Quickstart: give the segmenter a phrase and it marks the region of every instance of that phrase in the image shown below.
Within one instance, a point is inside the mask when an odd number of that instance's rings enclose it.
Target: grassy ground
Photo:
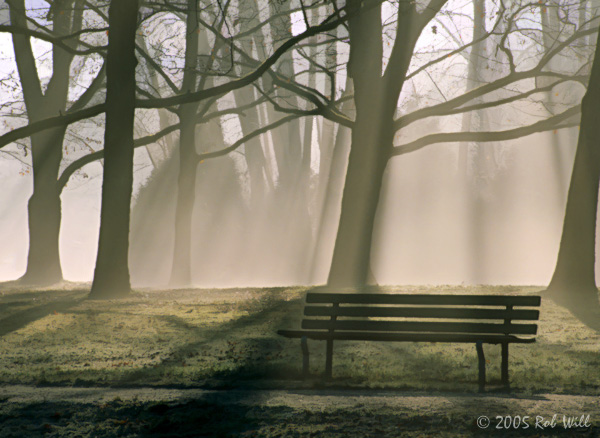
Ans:
[[[562,414],[573,415],[584,412],[594,418],[599,414],[597,398],[576,396],[554,395],[528,397],[443,393],[414,393],[368,390],[291,390],[287,391],[241,390],[218,391],[153,389],[35,388],[38,397],[32,401],[32,387],[11,387],[13,401],[0,405],[1,420],[0,437],[54,436],[99,437],[127,436],[136,437],[345,437],[437,437],[454,438],[467,436],[486,437],[598,437],[596,420],[593,427],[577,427],[563,418]],[[556,413],[556,424],[551,424]],[[0,392],[6,396],[6,388]],[[510,426],[505,422],[512,419]]]
[[[102,302],[85,300],[87,291],[71,286],[59,290],[43,291],[4,290],[0,292],[0,384],[133,387],[222,388],[350,388],[460,392],[477,393],[477,359],[474,345],[465,344],[383,343],[338,342],[334,349],[334,382],[323,382],[320,378],[324,368],[324,342],[310,342],[312,379],[300,382],[301,355],[299,341],[279,337],[274,333],[278,328],[299,328],[304,288],[210,290],[138,291],[128,299]],[[537,344],[513,345],[510,352],[510,376],[513,393],[525,396],[546,393],[600,396],[600,334],[588,328],[550,300],[542,300]],[[116,426],[133,425],[129,418],[149,416],[150,429],[159,426],[161,403],[118,404],[107,404],[102,418],[128,418],[127,424],[110,423]],[[407,293],[533,294],[542,288],[533,287],[403,287]],[[500,365],[500,347],[486,345],[488,388],[493,394],[499,387]],[[2,407],[1,414],[13,418],[19,409],[26,413],[32,406],[13,404]],[[232,415],[212,405],[203,409],[213,418]],[[57,410],[61,419],[70,408],[64,406]],[[306,421],[318,429],[319,419],[315,417]],[[330,411],[333,420],[344,413]],[[69,415],[76,416],[83,408],[79,407]],[[274,418],[285,413],[272,411]],[[102,412],[92,406],[95,416]],[[47,435],[49,430],[36,430]]]

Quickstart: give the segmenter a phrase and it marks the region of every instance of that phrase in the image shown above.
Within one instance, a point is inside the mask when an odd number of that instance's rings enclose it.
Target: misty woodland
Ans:
[[[0,359],[0,383],[186,384],[197,380],[268,375],[308,377],[314,368],[331,379],[334,324],[338,315],[359,318],[339,324],[340,330],[429,327],[436,336],[346,333],[334,339],[411,341],[385,344],[381,348],[407,348],[413,353],[400,374],[366,356],[395,357],[357,342],[358,354],[337,345],[332,374],[362,382],[397,381],[397,386],[417,384],[423,358],[423,341],[477,343],[481,391],[486,380],[482,343],[502,344],[502,354],[488,361],[492,378],[508,387],[508,343],[533,342],[514,347],[514,387],[548,391],[573,387],[576,373],[597,396],[600,383],[581,368],[554,367],[563,374],[551,378],[550,357],[568,357],[544,332],[556,320],[591,331],[579,340],[597,339],[600,322],[596,231],[600,174],[600,0],[0,0],[0,289],[0,334],[8,358]],[[74,336],[101,336],[99,318],[106,310],[116,330],[132,330],[143,318],[172,326],[146,339],[147,349],[132,346],[128,353],[74,353],[66,360],[45,329],[68,326]],[[392,314],[397,317],[499,317],[505,331],[480,323],[455,336],[449,323],[372,321]],[[447,309],[368,310],[375,305],[505,305],[478,316],[463,309],[450,316]],[[476,384],[477,362],[472,345],[439,346],[439,354],[456,347],[453,360],[474,367],[464,381]],[[213,363],[208,360],[218,349],[191,340],[222,329],[228,345]],[[328,341],[325,362],[320,350],[309,369],[306,337]],[[437,364],[445,382],[462,381],[462,365]],[[597,342],[586,346],[585,364],[600,364]],[[152,301],[140,308],[151,296],[169,296],[185,308]],[[7,370],[20,362],[37,364],[24,375]],[[364,304],[347,314],[329,311],[347,303]],[[141,321],[130,339],[150,335]],[[123,317],[116,302],[127,302],[133,313]],[[22,347],[28,329],[38,346]],[[540,339],[518,340],[513,334],[537,334]],[[332,320],[300,321],[303,313]],[[518,315],[532,323],[511,325],[510,319]],[[301,300],[330,305],[318,311]],[[513,310],[513,305],[538,306],[540,310]],[[46,359],[29,357],[48,347]],[[95,341],[86,337],[76,343],[91,346]],[[236,338],[243,327],[252,338]],[[47,303],[35,308],[31,298]]]
[[[4,193],[4,217],[29,218],[15,230],[4,226],[3,277],[27,284],[43,287],[66,279],[93,280],[92,297],[121,296],[133,285],[170,287],[323,284],[354,288],[369,284],[516,284],[550,284],[550,289],[573,300],[595,302],[594,255],[599,159],[595,148],[597,104],[593,65],[598,17],[594,2],[400,2],[264,1],[116,2],[9,0],[0,9],[2,40],[2,178],[15,193]]]

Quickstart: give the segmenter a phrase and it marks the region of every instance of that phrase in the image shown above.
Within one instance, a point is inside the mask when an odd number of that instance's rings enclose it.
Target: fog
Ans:
[[[538,134],[506,143],[506,162],[484,194],[481,187],[471,183],[466,187],[457,170],[457,145],[433,145],[423,150],[392,159],[388,167],[374,235],[372,270],[378,284],[547,284],[553,271],[560,239],[566,192],[577,132],[569,132]],[[311,262],[312,254],[303,260],[291,257],[296,222],[281,224],[284,219],[268,213],[268,207],[251,216],[230,158],[224,157],[203,163],[197,186],[198,197],[194,220],[193,280],[196,287],[213,287],[325,283],[328,267],[325,262],[318,266],[313,277],[299,275],[298,267]],[[133,285],[159,287],[167,284],[172,263],[174,208],[172,192],[174,180],[167,161],[155,178],[149,179],[134,201],[130,265]],[[65,279],[73,281],[91,281],[97,248],[101,179],[97,176],[87,183],[68,186],[63,193],[63,221],[61,229],[61,258]],[[2,163],[0,202],[4,206],[1,217],[0,278],[5,281],[17,278],[25,272],[27,249],[27,200],[31,193],[31,181],[24,176],[18,177],[19,167],[4,159]],[[560,136],[561,180],[557,176],[554,153],[550,147],[551,134]],[[330,232],[324,246],[330,257],[335,236]],[[480,228],[475,236],[474,221]]]
[[[379,284],[499,284],[547,285],[555,266],[578,133],[577,127],[561,128],[501,142],[438,143],[391,158],[387,166],[373,233],[371,260],[372,280]],[[330,176],[331,157],[344,164],[350,144],[350,135],[321,117],[312,115],[265,133],[230,154],[198,162],[195,181],[196,197],[187,201],[193,206],[191,242],[192,287],[266,286],[326,283],[340,213],[342,175]],[[173,261],[178,159],[177,134],[160,142],[161,153],[153,152],[157,145],[136,149],[130,237],[130,268],[133,287],[168,287]],[[71,281],[92,281],[98,241],[102,164],[95,161],[76,173],[62,192],[62,215],[60,252],[64,278]],[[27,202],[32,192],[32,176],[28,171],[30,157],[13,144],[0,159],[0,281],[15,280],[25,272],[28,246]],[[467,75],[467,58],[456,57],[424,76],[418,76],[405,83],[397,110],[399,116],[442,102],[464,92]],[[498,130],[534,122],[554,103],[550,93],[535,93],[536,100],[516,101],[468,121],[472,131]],[[243,114],[224,116],[196,128],[196,153],[213,152],[243,137]],[[435,132],[455,132],[467,129],[462,115],[424,119],[399,131],[394,145],[402,145]],[[421,57],[415,57],[411,72],[447,48],[438,31],[429,27],[417,46]],[[307,74],[309,63],[296,52],[287,59],[301,84],[326,92],[328,76]],[[492,81],[508,70],[494,39],[487,48],[488,71],[476,78],[481,84]],[[555,86],[556,105],[562,108],[579,103],[585,89],[574,81]],[[160,118],[156,112],[139,110],[137,137],[157,132]],[[333,75],[339,84],[346,82],[347,41],[334,42],[337,62]],[[283,116],[263,102],[252,117],[263,126]],[[14,75],[14,61],[10,52],[10,37],[2,40],[2,75]],[[73,129],[96,139],[103,134],[101,117],[94,127],[78,123]],[[310,109],[307,102],[279,91],[275,97],[295,109]],[[502,89],[480,101],[509,97],[526,85],[516,84],[512,90]],[[259,151],[264,160],[257,175],[250,167],[249,154]],[[231,92],[214,105],[219,110],[237,106]],[[539,54],[522,51],[520,69],[527,68]],[[294,13],[290,33],[302,32],[300,12]],[[563,59],[552,67],[570,73],[576,68]],[[387,31],[395,27],[387,20],[394,9],[383,10]],[[314,58],[326,63],[325,51],[314,53]],[[78,148],[74,137],[68,137],[68,147]],[[340,98],[345,89],[338,85],[335,97]],[[461,5],[456,12],[468,11],[469,5]],[[172,52],[181,58],[181,46]],[[352,116],[352,108],[345,107],[346,114]],[[180,72],[172,80],[181,81]],[[259,47],[251,54],[259,56]],[[140,78],[146,78],[140,66]],[[261,95],[252,91],[255,100]]]
[[[553,272],[561,234],[568,180],[558,180],[553,167],[553,153],[549,146],[549,134],[541,134],[506,143],[506,163],[490,181],[478,180],[466,186],[456,171],[456,155],[450,146],[433,146],[428,150],[394,159],[387,177],[385,201],[380,209],[376,234],[375,268],[377,280],[384,284],[472,284],[547,284]],[[569,163],[573,160],[575,143],[561,143],[563,175],[569,176]]]
[[[436,145],[424,150],[392,159],[387,171],[383,196],[378,211],[372,258],[372,270],[378,284],[547,284],[554,270],[562,226],[566,195],[575,147],[576,133],[536,135],[507,143],[506,163],[483,194],[482,187],[471,182],[467,187],[457,173],[456,145]],[[326,282],[328,266],[326,262],[317,267],[314,277],[301,277],[296,269],[308,260],[286,257],[296,236],[287,232],[277,235],[281,225],[276,218],[262,211],[257,219],[240,213],[241,206],[222,205],[226,187],[213,191],[197,188],[207,198],[200,204],[215,207],[204,213],[196,213],[196,223],[206,224],[204,232],[200,229],[194,265],[194,281],[199,286],[221,286],[304,284],[321,284]],[[165,285],[171,259],[172,243],[167,236],[157,231],[150,234],[154,240],[161,236],[166,244],[156,245],[153,262],[145,263],[146,269],[132,263],[133,278],[143,284],[153,278]],[[553,161],[556,156],[549,146],[549,135],[561,135],[562,181],[557,178]],[[335,235],[329,232],[320,258],[331,257]],[[164,222],[163,231],[173,229],[166,212],[158,215]],[[157,216],[151,213],[146,218],[153,223]],[[210,204],[213,199],[219,199],[218,205]],[[152,276],[159,269],[164,275]],[[294,230],[295,224],[285,230]]]

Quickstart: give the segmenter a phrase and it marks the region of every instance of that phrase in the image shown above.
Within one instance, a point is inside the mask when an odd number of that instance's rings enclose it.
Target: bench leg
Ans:
[[[325,376],[328,380],[332,378],[332,367],[333,345],[333,339],[329,339],[325,342],[327,342],[326,353],[326,357]]]
[[[303,356],[303,361],[302,372],[303,378],[307,378],[309,374],[309,352],[307,342],[307,338],[308,337],[304,336],[301,339],[301,348]]]
[[[476,348],[478,356],[479,374],[479,392],[484,392],[485,383],[486,379],[486,369],[485,358],[483,350],[483,343],[480,341],[476,341]]]
[[[508,349],[509,343],[502,343],[501,345],[502,349],[501,354],[502,358],[501,369],[501,380],[503,385],[506,389],[510,389],[509,379],[508,356]]]

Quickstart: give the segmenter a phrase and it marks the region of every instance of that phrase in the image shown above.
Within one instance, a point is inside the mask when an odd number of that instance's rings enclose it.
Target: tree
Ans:
[[[236,241],[237,254],[228,256],[226,264],[233,267],[239,257],[244,259],[244,249],[248,250],[245,263],[237,271],[237,276],[254,278],[267,270],[288,275],[300,271],[298,267],[289,263],[290,259],[308,258],[304,255],[294,258],[295,254],[303,252],[301,246],[309,244],[305,230],[310,228],[309,220],[298,220],[294,213],[298,208],[307,213],[307,200],[297,194],[307,189],[304,181],[298,181],[310,172],[310,135],[304,135],[304,145],[300,144],[300,123],[291,124],[289,118],[287,124],[279,124],[277,128],[271,131],[277,155],[278,179],[277,189],[273,190],[273,177],[266,167],[265,158],[260,140],[257,136],[244,144],[244,156],[249,173],[251,207],[241,228],[252,230]],[[173,273],[183,273],[176,282],[172,276],[171,283],[180,286],[189,285],[191,281],[191,244],[195,243],[201,252],[196,251],[193,258],[196,263],[203,257],[203,265],[217,265],[219,249],[211,244],[215,240],[216,228],[221,229],[224,223],[232,220],[231,216],[221,218],[217,226],[208,219],[208,215],[216,215],[216,210],[205,212],[210,192],[228,191],[219,179],[213,179],[211,189],[195,189],[203,178],[187,177],[191,191],[183,192],[180,185],[177,218],[188,217],[187,223],[180,222],[176,229]],[[265,25],[257,20],[258,10],[255,1],[240,3],[239,34],[233,36],[236,43],[233,56],[234,66],[227,73],[245,76],[261,64],[247,54],[252,54],[253,46],[257,47],[259,57],[268,56],[269,49],[261,42],[261,27]],[[251,85],[233,90],[242,132],[245,138],[260,124],[257,103],[265,97],[256,101]],[[213,50],[202,49],[199,55],[207,59],[228,60],[225,56],[218,57],[216,48],[221,44],[223,48],[220,52],[226,52],[232,47],[230,39],[224,36],[219,26],[198,18],[201,25],[216,36]],[[193,147],[187,153],[188,157],[180,161],[182,165],[200,174],[208,171],[215,163],[207,163],[198,167],[194,164],[195,151]],[[291,71],[291,56],[285,56],[282,63],[287,67],[283,70],[280,64],[276,64],[278,78],[293,81],[295,76]],[[290,38],[288,17],[275,26],[278,30],[288,29],[272,37],[278,41]],[[256,257],[252,257],[259,244],[273,261],[259,265]],[[202,209],[197,209],[196,216],[201,215],[204,220],[193,220],[194,240],[192,240],[191,204],[201,201]],[[199,80],[202,85],[210,83],[210,75],[219,74],[208,65],[202,65],[204,77]],[[294,94],[284,89],[281,93],[277,89],[276,98],[290,101]],[[264,78],[265,88],[271,86],[268,91],[260,90],[263,95],[274,90],[271,78]],[[200,148],[204,148],[211,136],[197,136]],[[276,123],[281,118],[271,107],[268,118]],[[204,266],[196,265],[197,278],[203,279]],[[239,197],[223,197],[221,203],[233,203]],[[293,160],[302,146],[303,161]],[[193,65],[189,66],[187,60],[183,80],[189,71],[194,71]],[[304,226],[303,233],[297,232],[294,225],[298,222]],[[188,44],[186,48],[186,59],[190,59],[189,52],[192,46]],[[187,214],[179,215],[180,205],[187,210]],[[185,32],[189,37],[197,32],[193,29]],[[312,125],[305,122],[305,129],[312,131]],[[270,227],[264,227],[265,217],[269,221]],[[229,232],[221,240],[232,239]],[[180,143],[184,148],[194,142]],[[307,282],[306,278],[299,275],[300,281]],[[221,140],[222,135],[218,134],[213,137]],[[196,123],[195,119],[190,121],[190,127]],[[180,181],[184,172],[180,169]],[[199,113],[206,113],[206,107]]]
[[[381,4],[377,2],[352,3],[315,26],[309,19],[319,3],[294,9],[286,7],[271,13],[272,35],[282,39],[281,46],[260,43],[263,23],[240,26],[239,32],[218,30],[214,23],[200,24],[212,32],[214,39],[231,48],[233,68],[226,73],[233,79],[211,87],[194,87],[182,94],[176,89],[170,97],[156,97],[152,87],[138,87],[137,107],[143,110],[195,106],[203,99],[208,102],[200,112],[190,111],[189,128],[201,119],[210,106],[226,92],[238,90],[235,97],[245,109],[236,109],[241,119],[245,110],[252,116],[246,120],[255,124],[262,119],[264,125],[255,131],[260,135],[306,115],[304,142],[300,132],[302,121],[268,134],[275,142],[275,159],[261,164],[262,143],[247,133],[253,129],[252,123],[241,124],[245,141],[219,150],[198,154],[189,147],[191,168],[196,168],[195,161],[223,155],[244,144],[244,152],[250,175],[251,199],[260,199],[261,193],[273,186],[286,203],[269,200],[275,209],[279,208],[278,217],[308,216],[302,211],[297,215],[288,207],[289,197],[306,189],[307,174],[310,169],[310,118],[320,115],[344,126],[337,132],[340,145],[348,127],[352,129],[352,158],[348,168],[341,220],[330,279],[341,279],[339,284],[361,285],[367,281],[371,234],[384,170],[390,157],[407,153],[437,142],[456,141],[486,141],[517,137],[533,132],[569,126],[579,109],[574,107],[531,125],[507,131],[442,133],[423,136],[412,142],[395,146],[393,140],[394,134],[414,122],[430,117],[448,117],[510,104],[531,95],[536,90],[525,90],[509,96],[502,94],[504,88],[543,74],[554,78],[557,84],[568,80],[582,81],[582,75],[570,76],[542,70],[547,61],[571,43],[563,40],[542,56],[539,65],[531,69],[516,68],[508,41],[519,31],[514,25],[514,14],[503,17],[508,24],[496,38],[493,48],[511,70],[508,74],[449,97],[446,101],[397,116],[399,95],[404,83],[420,73],[434,74],[433,66],[470,47],[457,38],[458,48],[446,51],[437,59],[431,54],[408,74],[408,63],[417,58],[413,54],[416,40],[440,2],[428,6],[420,13],[422,5],[400,5],[399,22],[394,24],[396,36],[388,62],[383,34],[387,25],[381,25]],[[340,99],[333,97],[337,93],[318,90],[323,82],[312,83],[313,69],[319,68],[312,55],[315,43],[311,36],[336,28],[350,13],[350,45],[351,59],[348,68],[352,80],[347,87],[347,95]],[[0,145],[38,129],[60,126],[104,112],[108,105],[103,104],[40,121],[1,137]],[[272,101],[266,115],[250,110],[254,96],[250,86],[256,87],[264,99]],[[307,31],[295,37],[291,35],[290,14],[305,16]],[[135,141],[134,146],[144,144],[183,127],[183,118],[180,123],[162,128],[159,132]],[[345,168],[343,148],[335,147],[332,167],[337,175],[343,175]],[[298,59],[299,52],[309,59],[308,74],[285,64]],[[319,185],[323,187],[329,153],[321,143],[322,159]],[[354,122],[343,104],[353,97],[360,109]],[[289,234],[287,220],[277,219],[284,224],[277,245],[284,247]],[[182,4],[169,4],[178,18],[190,15]],[[293,57],[283,55],[303,39],[307,39],[306,48],[298,48]],[[338,64],[334,61],[321,71],[323,76],[335,77],[331,70]],[[70,164],[59,179],[59,186],[73,173]],[[101,151],[77,162],[86,163],[103,155]],[[256,48],[238,43],[245,38],[254,40]],[[280,257],[281,266],[289,266],[291,257]],[[301,209],[306,210],[306,195],[301,193]],[[339,46],[345,44],[342,31],[337,37]],[[480,97],[497,92],[495,99]],[[545,92],[552,89],[545,86],[536,88]],[[278,111],[293,116],[280,118]],[[273,163],[278,167],[269,175]],[[188,203],[194,195],[184,197]],[[277,65],[278,59],[282,59],[284,65]],[[204,12],[196,16],[200,22]],[[302,83],[301,75],[309,79]],[[150,59],[146,64],[154,68]],[[481,37],[490,37],[489,31]],[[537,55],[529,54],[529,60]],[[352,81],[355,92],[352,97]]]
[[[247,164],[250,181],[251,210],[259,211],[263,208],[267,191],[271,189],[273,184],[266,166],[266,160],[260,138],[256,137],[245,145],[245,159]],[[249,0],[241,3],[243,7],[240,16],[240,34],[249,33],[252,28],[259,26],[259,11],[257,1]],[[243,136],[249,135],[260,124],[259,107],[255,105],[244,112],[239,118]],[[238,89],[234,93],[236,106],[240,107],[249,105],[256,101],[253,87],[248,86]],[[262,35],[253,33],[239,42],[240,49],[250,55],[254,46],[258,47],[264,38],[257,38]],[[242,76],[251,72],[251,67],[242,65]]]
[[[193,102],[180,106],[177,113],[181,124],[179,146],[179,166],[175,220],[175,242],[171,272],[170,285],[178,287],[191,285],[191,243],[192,217],[195,195],[197,162],[195,158],[196,154],[196,127],[195,120],[199,105],[198,102]],[[198,0],[189,0],[186,20],[186,37],[185,64],[181,89],[182,93],[188,93],[196,90],[198,85],[197,71],[200,30],[198,20]]]
[[[53,284],[63,279],[59,253],[59,238],[61,218],[60,188],[56,182],[62,157],[62,148],[66,127],[60,126],[31,135],[31,148],[33,179],[33,193],[28,204],[29,246],[26,274],[19,280],[26,284],[45,286]],[[61,47],[53,46],[52,59],[52,76],[44,92],[42,88],[29,36],[21,33],[13,33],[13,44],[16,61],[29,121],[33,123],[66,112],[69,87],[70,66],[74,57],[73,51],[66,51],[71,46]],[[53,24],[53,33],[59,37],[81,31],[83,11],[81,1],[69,1],[61,0],[55,2],[48,15]],[[21,29],[27,29],[27,15],[24,0],[9,0],[11,25]],[[89,93],[82,96],[79,106],[89,97]]]
[[[598,300],[598,291],[595,279],[595,251],[598,197],[600,174],[600,149],[598,145],[600,138],[600,125],[597,121],[600,117],[600,33],[599,33],[587,91],[581,103],[581,122],[574,164],[570,183],[559,251],[555,270],[547,290],[555,299],[573,309],[576,313],[586,315],[586,320],[590,322],[590,315],[593,315],[591,320],[596,327],[600,326],[600,306]]]
[[[417,40],[422,30],[444,4],[446,0],[433,0],[423,12],[418,13],[415,3],[400,3],[395,39],[388,63],[383,73],[383,52],[381,8],[380,3],[351,0],[347,4],[352,12],[359,11],[349,22],[350,44],[350,59],[348,65],[348,74],[353,79],[356,114],[352,136],[348,167],[343,194],[340,220],[328,283],[332,287],[360,287],[366,285],[369,268],[372,233],[384,172],[391,152],[395,132],[393,120],[401,91]]]
[[[104,149],[104,162],[101,216],[98,253],[90,297],[94,299],[102,299],[122,296],[130,291],[130,281],[128,263],[130,208],[133,177],[134,124],[136,80],[135,73],[137,62],[135,55],[135,39],[138,15],[138,0],[112,0],[109,7],[109,41],[107,55],[107,74],[106,121]]]
[[[526,63],[527,53],[515,53],[510,43],[511,39],[526,50],[525,41],[519,35],[527,32],[520,27],[527,28],[520,21],[530,19],[524,16],[531,11],[531,5],[525,3],[516,5],[504,14],[500,13],[491,31],[486,32],[485,38],[495,35],[499,23],[503,23],[495,48],[495,57],[501,57],[506,73],[463,94],[457,94],[429,107],[421,108],[393,119],[397,104],[392,102],[397,96],[395,87],[448,58],[463,51],[477,41],[446,52],[442,56],[426,61],[407,76],[407,70],[415,40],[429,20],[442,5],[438,2],[431,2],[421,14],[400,5],[395,40],[385,72],[381,75],[377,69],[382,66],[380,46],[382,42],[381,35],[371,30],[379,26],[380,18],[372,17],[370,25],[361,24],[359,19],[350,22],[350,58],[348,70],[354,81],[357,116],[354,124],[350,159],[342,203],[342,210],[332,265],[328,281],[328,286],[359,287],[366,285],[369,266],[371,238],[382,178],[387,161],[385,149],[389,146],[389,157],[402,155],[435,143],[463,141],[494,142],[516,138],[533,133],[577,125],[574,118],[580,109],[575,105],[556,115],[516,128],[499,131],[443,132],[426,135],[406,143],[392,146],[393,135],[415,121],[428,117],[442,117],[504,106],[548,90],[567,81],[581,82],[585,76],[577,63],[571,63],[569,70],[576,70],[571,74],[543,70],[553,58],[591,32],[590,28],[578,29],[555,44],[549,52],[532,54],[538,64]],[[506,89],[510,85],[541,76],[555,78],[551,85],[528,88],[513,87],[508,96],[488,98],[478,103],[480,97]],[[359,104],[364,98],[363,114],[367,113],[362,121],[364,132],[359,127],[361,120]],[[392,76],[397,82],[389,81],[382,87],[389,73],[399,66]],[[355,73],[355,62],[362,70]],[[358,16],[366,21],[364,12]],[[366,126],[370,126],[373,132],[369,134]],[[371,115],[371,123],[365,122]],[[538,43],[534,42],[532,52]]]
[[[137,1],[123,2],[112,2],[109,11],[109,42],[107,60],[107,99],[105,104],[106,120],[104,160],[105,158],[100,234],[97,263],[90,298],[107,298],[123,296],[131,290],[128,263],[128,249],[130,209],[133,175],[132,171],[134,142],[133,137],[133,118],[136,105],[135,94],[135,31],[137,23]],[[204,98],[213,97],[249,84],[263,74],[280,57],[298,41],[338,25],[340,21],[334,21],[330,16],[324,23],[306,31],[302,36],[288,39],[264,62],[253,72],[237,80],[205,90],[195,91],[190,90],[186,95],[160,99],[148,99],[144,105],[137,101],[138,107],[157,108],[176,104],[193,105]],[[197,19],[195,13],[191,20]],[[196,166],[196,160],[191,161]]]

